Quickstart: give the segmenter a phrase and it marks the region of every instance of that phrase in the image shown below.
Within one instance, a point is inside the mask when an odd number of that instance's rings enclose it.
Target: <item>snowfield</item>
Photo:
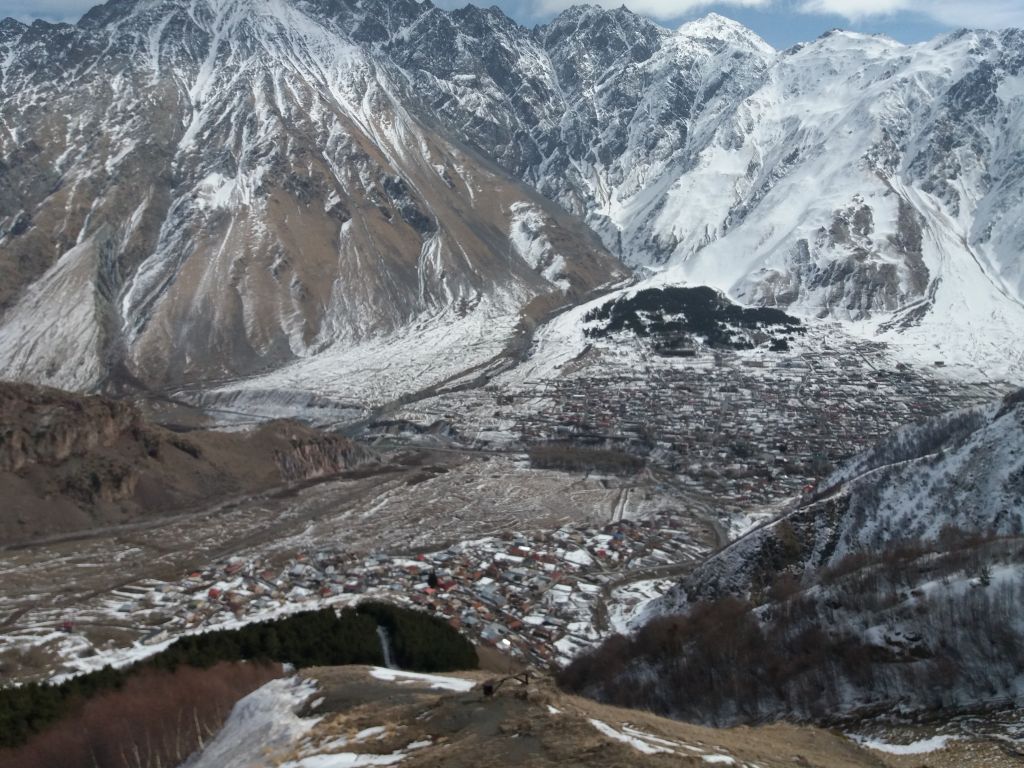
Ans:
[[[318,722],[319,718],[301,718],[295,713],[316,694],[316,683],[295,677],[270,682],[248,695],[236,704],[222,730],[202,751],[188,760],[181,768],[258,768],[276,766],[275,755],[287,754]]]

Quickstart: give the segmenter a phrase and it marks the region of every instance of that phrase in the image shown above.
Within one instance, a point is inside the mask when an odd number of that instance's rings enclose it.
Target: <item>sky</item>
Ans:
[[[919,42],[959,27],[999,28],[1013,26],[1024,27],[1024,0],[721,0],[715,3],[703,0],[610,0],[589,0],[594,4],[616,7],[624,4],[635,12],[646,15],[667,26],[675,26],[712,10],[742,22],[778,48],[813,39],[826,31],[837,27],[861,32],[886,34],[904,42]],[[27,21],[33,18],[44,18],[51,21],[75,21],[97,0],[0,0],[0,18],[11,16]],[[480,0],[480,4],[495,4],[521,23],[531,25],[544,22],[560,11],[581,0]],[[467,0],[434,0],[436,4],[446,7],[462,7]]]

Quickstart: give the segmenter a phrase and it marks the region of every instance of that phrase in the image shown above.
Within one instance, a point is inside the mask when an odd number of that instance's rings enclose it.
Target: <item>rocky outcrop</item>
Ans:
[[[291,432],[287,439],[289,447],[275,450],[274,456],[282,478],[286,482],[294,482],[334,475],[346,469],[373,460],[373,454],[365,447],[346,439],[328,435]],[[272,424],[269,429],[276,428]]]
[[[292,422],[273,422],[248,432],[216,432],[197,430],[181,435],[147,422],[134,405],[97,396],[83,396],[27,385],[0,383],[0,497],[0,541],[6,544],[154,516],[209,507],[221,499],[260,492],[297,482],[331,476],[377,459],[370,450],[354,442]]]
[[[0,471],[17,472],[32,464],[54,465],[110,447],[123,438],[145,440],[142,418],[137,409],[126,403],[99,397],[83,397],[70,395],[54,390],[16,384],[0,384]]]

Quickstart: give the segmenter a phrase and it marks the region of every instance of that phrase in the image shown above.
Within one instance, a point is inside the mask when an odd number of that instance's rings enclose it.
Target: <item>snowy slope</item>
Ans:
[[[872,459],[854,479],[834,478],[850,489],[849,522],[841,529],[833,558],[887,544],[894,539],[936,541],[945,527],[982,535],[1021,535],[1024,531],[1024,398],[1020,392],[979,413],[956,414],[939,422],[900,432],[874,450]]]
[[[726,171],[715,197],[692,175],[675,187],[664,223],[683,244],[675,252],[672,279],[717,285],[749,303],[781,305],[808,315],[829,315],[856,322],[857,330],[893,341],[923,363],[941,359],[964,367],[983,359],[989,375],[1019,378],[1023,361],[1013,341],[1024,327],[1020,270],[1020,217],[996,214],[1020,197],[1022,138],[1015,120],[1021,104],[1011,85],[1019,69],[1021,35],[970,33],[910,48],[887,40],[838,32],[780,57],[764,86],[746,102],[730,136],[739,142],[718,142],[701,152],[707,167]],[[685,214],[686,201],[697,194],[707,202],[699,217]],[[713,243],[696,247],[711,218]],[[738,120],[746,118],[754,128],[744,132]]]
[[[961,33],[909,47],[888,39],[840,32],[776,53],[746,28],[714,14],[672,32],[625,11],[575,7],[527,39],[502,45],[530,65],[497,73],[485,54],[468,45],[457,60],[429,66],[415,56],[417,88],[448,126],[571,211],[580,213],[626,263],[667,269],[655,283],[712,284],[744,303],[779,306],[808,317],[826,316],[849,322],[856,333],[891,341],[907,360],[929,364],[941,359],[959,376],[1022,379],[1024,359],[1016,339],[1024,328],[1021,206],[1024,35],[1019,31]]]
[[[754,585],[770,583],[782,571],[811,580],[815,572],[840,564],[847,558],[872,557],[904,546],[947,549],[950,541],[969,541],[974,537],[1021,537],[1024,533],[1024,392],[1018,392],[982,409],[957,412],[919,425],[905,427],[846,464],[819,485],[818,497],[769,524],[751,531],[702,564],[655,612],[685,605],[688,600],[731,594],[748,594]]]
[[[439,364],[437,377],[419,378],[440,338],[447,361],[486,327],[502,337],[465,361],[472,368],[508,340],[524,306],[542,295],[570,301],[626,273],[613,260],[660,271],[653,284],[709,284],[740,301],[848,321],[855,332],[890,341],[916,362],[944,361],[960,376],[1021,379],[1024,353],[1015,342],[1024,326],[1024,164],[1024,32],[962,32],[915,46],[841,31],[779,53],[743,26],[714,14],[670,31],[624,9],[573,6],[544,27],[526,30],[494,8],[446,10],[412,0],[111,0],[73,25],[0,21],[0,365],[5,376],[83,389],[128,382],[159,388],[206,387],[244,379],[249,390],[305,378],[321,392],[351,373],[345,395],[382,389],[364,378],[381,366],[359,361],[371,349],[384,350],[402,387],[434,384],[453,367]],[[433,335],[421,348],[409,343],[420,326]],[[71,279],[73,299],[47,299]],[[73,307],[75,323],[54,322]]]
[[[346,371],[365,351],[442,317],[455,320],[451,334],[435,334],[430,349],[473,359],[460,326],[489,327],[498,350],[507,341],[525,305],[537,297],[587,291],[623,272],[585,227],[489,162],[433,130],[413,111],[404,75],[376,50],[376,37],[398,35],[423,10],[418,3],[345,5],[264,0],[121,0],[93,10],[77,26],[4,23],[0,75],[0,153],[8,170],[0,184],[1,309],[0,364],[6,376],[83,389],[126,378],[159,387],[220,381],[261,374],[327,353]],[[46,323],[36,332],[27,318],[64,315],[73,306],[75,323]],[[411,359],[400,379],[406,383],[427,363]],[[102,270],[88,265],[85,250],[101,250]],[[528,228],[516,224],[519,209],[534,212]],[[65,303],[53,290],[75,279]],[[391,361],[397,369],[403,360],[400,341]]]
[[[568,673],[591,696],[721,725],[778,718],[829,721],[860,714],[946,715],[957,710],[1009,705],[1020,698],[1024,578],[1024,390],[990,406],[903,429],[845,465],[823,483],[817,497],[763,527],[755,528],[707,559],[672,590],[646,607],[644,626],[627,639],[612,640],[591,659],[583,658]]]

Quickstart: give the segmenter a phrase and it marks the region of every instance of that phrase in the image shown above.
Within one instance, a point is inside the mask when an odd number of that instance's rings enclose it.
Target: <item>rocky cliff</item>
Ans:
[[[253,494],[300,481],[332,475],[375,459],[370,451],[350,441],[289,422],[272,422],[250,432],[225,433],[196,431],[181,435],[148,423],[133,405],[96,396],[81,396],[26,385],[0,384],[0,491],[5,499],[0,514],[0,540],[4,544],[209,507],[232,496]]]

